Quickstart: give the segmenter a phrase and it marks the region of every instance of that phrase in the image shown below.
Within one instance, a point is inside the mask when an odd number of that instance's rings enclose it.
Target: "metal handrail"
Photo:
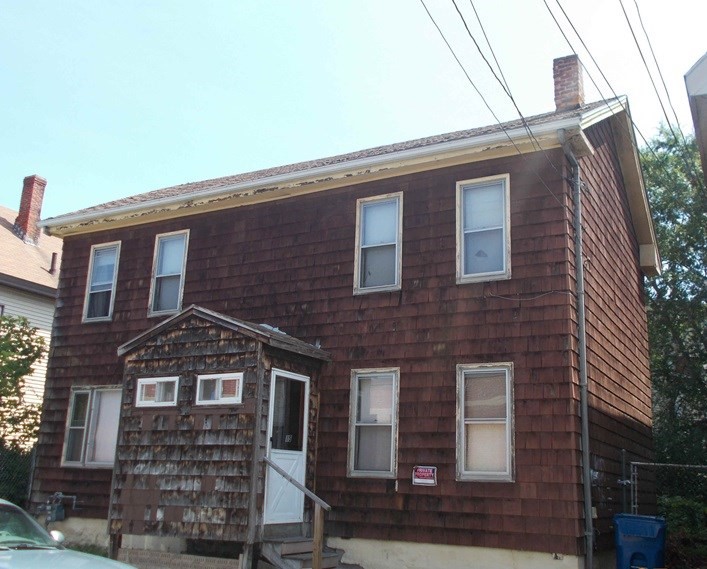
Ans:
[[[322,565],[322,561],[324,525],[324,510],[331,511],[331,506],[292,477],[265,455],[262,460],[280,475],[302,492],[314,502],[313,539],[312,564],[312,569],[321,569]]]

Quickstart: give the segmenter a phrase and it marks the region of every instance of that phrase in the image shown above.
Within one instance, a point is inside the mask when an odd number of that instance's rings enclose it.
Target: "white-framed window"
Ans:
[[[458,418],[457,437],[457,480],[496,481],[513,481],[513,398],[512,379],[513,367],[512,363],[498,363],[496,364],[461,364],[457,366],[457,414]]]
[[[225,404],[240,404],[242,401],[243,377],[243,372],[237,373],[229,373],[198,375],[196,405],[202,405]]]
[[[83,387],[72,389],[67,419],[62,460],[62,465],[67,466],[104,468],[113,467],[114,463],[120,414],[120,407],[122,391],[120,387]]]
[[[175,406],[177,401],[179,377],[174,377],[146,378],[139,378],[137,382],[136,407],[152,407]]]
[[[110,320],[112,316],[114,303],[121,242],[113,242],[97,245],[92,245],[91,250],[87,280],[83,317],[83,321],[95,321]]]
[[[504,175],[457,182],[457,282],[461,283],[503,279],[508,279],[511,275],[510,250],[510,236],[509,175]]]
[[[156,235],[151,285],[149,315],[158,315],[175,312],[181,309],[188,244],[189,230]]]
[[[399,368],[353,370],[351,376],[351,391],[348,474],[353,477],[366,477],[395,478],[397,470],[397,432],[399,377]]]
[[[402,192],[369,198],[359,199],[357,203],[357,215],[354,290],[357,294],[362,293],[401,289],[402,246],[402,207],[403,197]]]

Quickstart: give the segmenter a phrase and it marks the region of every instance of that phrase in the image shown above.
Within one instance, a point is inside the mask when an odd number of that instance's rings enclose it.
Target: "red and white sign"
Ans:
[[[437,471],[437,467],[433,466],[414,466],[412,476],[412,485],[418,485],[437,486],[437,479],[436,475]]]

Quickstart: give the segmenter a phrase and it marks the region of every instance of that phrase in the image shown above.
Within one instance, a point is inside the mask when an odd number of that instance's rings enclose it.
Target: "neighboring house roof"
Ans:
[[[0,205],[0,283],[15,288],[53,298],[57,288],[62,247],[62,238],[43,234],[39,237],[37,245],[23,241],[13,230],[14,223],[19,213]],[[55,252],[57,256],[54,262],[54,273],[50,272],[52,265],[52,256]]]
[[[632,217],[641,249],[641,266],[647,274],[656,274],[659,266],[655,235],[636,150],[632,124],[629,117],[626,99],[620,98],[580,105],[577,109],[550,112],[519,120],[398,143],[326,158],[165,188],[110,202],[42,221],[42,225],[53,234],[63,236],[137,224],[273,200],[453,165],[537,151],[539,144],[545,151],[569,144],[578,156],[594,151],[582,131],[603,120],[613,118],[616,127],[618,151],[629,199]]]
[[[123,355],[135,349],[147,341],[159,335],[166,330],[190,317],[195,316],[257,340],[273,347],[324,361],[332,361],[329,353],[303,341],[297,339],[271,326],[264,324],[254,324],[194,305],[192,305],[177,314],[169,318],[126,343],[118,347],[118,355]]]
[[[700,152],[703,169],[707,177],[707,53],[705,53],[693,66],[685,75],[685,80],[695,131],[696,138]]]

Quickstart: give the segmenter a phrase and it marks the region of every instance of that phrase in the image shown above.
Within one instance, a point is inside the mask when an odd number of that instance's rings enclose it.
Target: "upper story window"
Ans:
[[[243,373],[225,373],[219,374],[198,375],[198,380],[196,405],[222,404],[238,404],[242,402],[243,377]]]
[[[142,378],[138,379],[137,385],[136,406],[141,407],[175,406],[177,402],[178,382],[178,377],[164,377],[160,378]]]
[[[112,318],[120,251],[120,241],[92,246],[89,266],[83,317],[84,321],[95,320],[108,320]]]
[[[510,278],[511,273],[510,262],[510,236],[509,175],[504,175],[474,180],[457,182],[457,282],[461,283]]]
[[[349,476],[395,478],[397,469],[397,430],[399,369],[352,370],[348,471]]]
[[[72,389],[61,465],[68,466],[93,467],[112,467],[114,463],[120,412],[121,388],[88,387]]]
[[[149,312],[151,316],[178,311],[181,307],[186,261],[189,230],[164,234],[156,236]]]
[[[358,199],[357,204],[357,218],[354,293],[361,293],[400,289],[401,284],[402,234],[402,192],[372,198]]]
[[[513,426],[512,363],[501,363],[499,364],[474,364],[457,366],[458,419],[457,440],[457,480],[513,481]]]

